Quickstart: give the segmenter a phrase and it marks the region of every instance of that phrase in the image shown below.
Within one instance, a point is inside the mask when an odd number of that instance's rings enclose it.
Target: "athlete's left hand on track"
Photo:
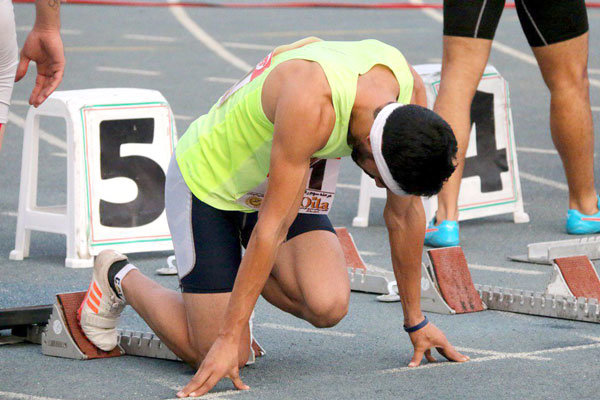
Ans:
[[[411,367],[419,367],[424,355],[429,362],[435,362],[436,360],[431,353],[431,348],[435,347],[440,354],[450,361],[459,362],[464,362],[469,360],[469,357],[458,352],[449,342],[442,331],[430,322],[425,327],[409,334],[412,343],[414,347],[414,354],[408,366]]]
[[[65,61],[63,45],[59,31],[54,29],[44,30],[34,28],[27,37],[20,54],[20,58],[16,74],[15,81],[19,81],[26,75],[28,67],[30,61],[36,61],[37,75],[34,87],[29,99],[29,104],[33,105],[37,107],[44,102],[49,95],[58,87],[62,80],[65,66]]]
[[[239,344],[227,339],[219,337],[213,344],[197,372],[192,379],[177,395],[180,398],[189,396],[193,397],[202,396],[211,390],[222,378],[226,377],[230,378],[236,388],[240,390],[248,390],[251,388],[244,384],[239,376],[238,359],[238,352]]]

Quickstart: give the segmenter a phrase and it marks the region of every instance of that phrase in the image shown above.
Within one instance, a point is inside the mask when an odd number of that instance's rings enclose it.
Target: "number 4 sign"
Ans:
[[[529,222],[529,216],[524,212],[515,145],[507,82],[493,66],[487,66],[473,101],[471,109],[472,130],[466,155],[465,167],[461,184],[458,202],[459,210],[459,220],[464,220],[500,214],[513,213],[514,223]],[[363,173],[361,181],[358,212],[353,221],[353,226],[368,226],[370,198],[386,198],[386,191],[376,187],[371,179]],[[441,68],[439,64],[414,65],[415,70],[420,74],[425,84],[429,109],[433,107],[439,89]],[[423,199],[428,222],[437,208],[437,196]]]

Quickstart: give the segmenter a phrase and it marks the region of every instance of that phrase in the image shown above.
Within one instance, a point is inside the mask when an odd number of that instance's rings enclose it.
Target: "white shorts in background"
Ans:
[[[5,124],[7,121],[8,113],[13,87],[16,70],[18,63],[18,47],[17,43],[13,5],[11,0],[0,0],[0,123]]]

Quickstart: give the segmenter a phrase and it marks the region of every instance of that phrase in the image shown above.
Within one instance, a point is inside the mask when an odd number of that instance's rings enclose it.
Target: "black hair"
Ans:
[[[403,190],[410,194],[424,196],[432,196],[440,191],[444,183],[452,174],[456,167],[455,160],[457,149],[457,143],[452,130],[448,123],[438,115],[429,109],[416,105],[406,105],[393,111],[388,118],[383,129],[382,146],[382,154],[394,179]]]

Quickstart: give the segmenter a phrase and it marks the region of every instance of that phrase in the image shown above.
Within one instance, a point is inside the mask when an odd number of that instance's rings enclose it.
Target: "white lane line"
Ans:
[[[12,105],[21,106],[30,106],[29,102],[28,101],[20,100],[11,99],[11,107]]]
[[[144,35],[140,34],[126,34],[122,37],[126,39],[145,41],[166,42],[171,43],[176,41],[177,39],[173,37],[163,36]]]
[[[589,68],[588,71],[589,74],[600,74],[600,69]]]
[[[263,323],[254,325],[264,328],[291,331],[297,332],[308,333],[319,334],[327,336],[344,337],[355,337],[356,334],[326,330],[319,329],[301,328],[290,326],[278,324],[270,323]]]
[[[185,115],[178,115],[176,114],[174,115],[175,119],[184,120],[190,120],[194,119],[194,117]]]
[[[503,357],[509,355],[511,356],[515,355],[514,359],[515,358],[534,360],[541,361],[549,361],[552,359],[547,357],[531,356],[526,354],[514,353],[501,352],[481,349],[477,349],[465,347],[459,347],[461,346],[455,348],[460,352],[480,354],[491,356],[501,356]]]
[[[518,269],[490,266],[474,264],[468,264],[468,267],[471,269],[496,272],[511,273],[529,275],[540,275],[544,274],[544,272],[532,270]]]
[[[362,256],[375,256],[379,254],[379,253],[368,251],[358,251],[358,253]]]
[[[6,211],[4,212],[0,212],[0,215],[11,217],[17,217],[19,213],[10,211]]]
[[[247,392],[243,390],[225,390],[227,391],[220,392],[208,393],[203,396],[199,397],[188,397],[188,399],[214,399],[227,400],[228,396],[235,395]],[[165,399],[168,400],[181,400],[178,398],[171,398],[169,399]]]
[[[595,342],[600,342],[600,337],[593,336],[589,335],[581,334],[577,334],[579,337],[594,341]]]
[[[538,148],[522,147],[517,147],[517,151],[520,152],[529,153],[548,154],[553,155],[557,155],[558,153],[556,150],[552,149],[542,149]]]
[[[252,66],[230,52],[226,49],[218,42],[207,33],[191,19],[183,7],[177,6],[178,0],[166,0],[173,5],[168,8],[174,16],[194,37],[205,45],[209,49],[232,65],[245,72],[251,70]]]
[[[67,150],[66,142],[40,129],[39,135],[41,140],[42,140],[53,146],[57,147],[62,150]],[[8,116],[8,120],[12,123],[18,126],[23,129],[25,128],[25,120],[19,116],[11,112],[9,112]]]
[[[600,341],[592,344],[580,345],[563,347],[547,349],[529,352],[507,353],[473,349],[458,347],[459,351],[471,352],[475,352],[474,350],[481,354],[492,354],[486,357],[471,358],[471,360],[465,363],[460,363],[446,362],[426,364],[417,368],[406,367],[386,369],[378,371],[381,374],[389,374],[396,373],[440,367],[445,367],[483,362],[496,360],[513,359],[526,359],[538,361],[552,361],[552,358],[540,357],[537,356],[541,354],[551,354],[582,350],[599,349],[600,347]]]
[[[600,107],[596,106],[592,106],[591,109],[593,112],[597,112],[600,111]]]
[[[255,50],[263,50],[268,51],[272,50],[277,46],[268,45],[264,45],[247,43],[231,42],[223,42],[222,45],[228,48],[242,49]]]
[[[115,67],[98,66],[95,70],[102,72],[113,72],[118,73],[138,75],[149,76],[158,76],[162,73],[158,71],[144,70],[136,69],[131,69]]]
[[[568,187],[566,184],[545,178],[540,177],[521,171],[520,170],[519,174],[521,178],[537,183],[552,187],[558,189],[565,191],[568,191]]]
[[[222,83],[231,84],[235,83],[239,81],[239,79],[230,78],[222,77],[207,77],[203,80],[210,82]]]
[[[0,391],[0,397],[3,399],[8,399],[29,400],[63,400],[61,399],[54,398],[42,396],[29,395],[20,393],[10,392]]]
[[[378,272],[385,273],[393,273],[393,271],[371,264],[367,263],[365,263],[365,265],[368,271]]]
[[[356,190],[360,190],[360,185],[351,184],[337,183],[336,187],[339,188],[349,189]]]
[[[442,59],[440,58],[430,58],[426,61],[433,63],[441,63],[442,61]]]
[[[81,30],[71,29],[61,28],[60,32],[62,36],[63,35],[78,35],[82,33],[82,31]],[[29,32],[32,30],[32,26],[17,26],[15,31],[22,32]]]
[[[520,60],[531,65],[537,65],[537,60],[533,55],[522,52],[509,46],[495,40],[492,43],[492,47],[497,50]],[[443,22],[443,15],[439,12],[435,10],[431,9],[421,9],[422,12],[438,22],[441,23]],[[600,88],[600,80],[589,78],[590,85]],[[408,0],[414,4],[423,4],[423,0]]]
[[[65,158],[67,157],[67,154],[65,153],[59,152],[61,153],[57,152],[50,153],[51,156]]]

